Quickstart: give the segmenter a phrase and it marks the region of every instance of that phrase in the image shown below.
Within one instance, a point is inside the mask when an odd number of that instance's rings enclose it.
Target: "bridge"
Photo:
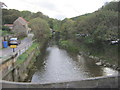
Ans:
[[[2,81],[0,82],[2,86],[2,88],[118,88],[119,84],[118,86],[118,81],[120,78],[120,77],[116,76],[112,76],[108,77],[103,77],[91,78],[83,80],[69,81],[64,82],[48,83],[41,84],[39,83],[24,83],[18,82]]]

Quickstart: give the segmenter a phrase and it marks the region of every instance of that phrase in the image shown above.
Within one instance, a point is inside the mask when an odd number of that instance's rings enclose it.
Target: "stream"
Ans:
[[[107,67],[99,66],[95,63],[95,61],[89,58],[78,55],[76,56],[72,56],[68,53],[67,52],[66,50],[58,48],[58,46],[54,45],[50,47],[47,47],[45,57],[44,56],[42,64],[40,64],[38,63],[37,67],[38,67],[37,71],[33,74],[31,82],[38,83],[51,83],[62,82],[71,81],[80,80],[93,77],[108,76],[113,75],[117,75],[118,73],[118,71],[112,69]],[[41,58],[38,59],[41,60]]]

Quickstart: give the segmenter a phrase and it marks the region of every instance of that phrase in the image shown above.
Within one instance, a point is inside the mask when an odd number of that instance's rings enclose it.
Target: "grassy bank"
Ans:
[[[118,66],[118,46],[116,45],[109,45],[103,44],[103,45],[98,43],[94,44],[87,44],[82,41],[70,40],[60,40],[59,42],[59,46],[64,49],[65,49],[70,53],[79,54],[77,53],[82,52],[88,55],[89,57],[89,55],[91,56],[98,57],[98,58],[107,62],[111,64],[111,65],[115,65]]]
[[[31,53],[32,52],[40,45],[37,43],[33,43],[32,46],[29,47],[28,50],[27,50],[22,54],[19,56],[16,62],[16,64],[20,64],[24,62],[29,56]],[[38,53],[37,51],[36,53]]]
[[[105,61],[113,65],[118,65],[118,45],[103,44],[95,43],[97,44],[88,44],[81,42],[75,42],[77,43],[73,42],[78,45],[79,45],[79,51],[82,52],[86,53],[92,56],[97,57],[100,59]]]
[[[116,45],[106,45],[108,46],[103,46],[102,48],[90,50],[91,54],[91,55],[99,57],[101,60],[106,60],[104,61],[111,63],[109,64],[117,65],[118,63],[118,46]]]

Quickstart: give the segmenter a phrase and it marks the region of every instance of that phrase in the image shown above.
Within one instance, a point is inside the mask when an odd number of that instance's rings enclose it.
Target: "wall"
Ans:
[[[18,52],[13,55],[3,62],[2,63],[0,66],[0,72],[2,72],[2,78],[3,80],[12,81],[23,81],[27,78],[29,71],[32,66],[31,64],[35,61],[33,59],[36,57],[35,52],[37,49],[34,49],[29,55],[28,57],[23,63],[19,64],[16,63],[17,59],[20,54],[20,51],[18,54]],[[23,54],[23,51],[22,52]]]
[[[61,82],[57,83],[59,82],[53,83],[44,84],[34,83],[25,83],[13,82],[3,81],[1,82],[2,86],[2,88],[118,88],[118,79],[120,79],[120,77],[116,76],[110,76],[108,77],[101,77],[91,78],[83,80],[70,81],[66,82]]]
[[[17,20],[18,21],[14,22],[13,27],[13,31],[17,33],[26,33],[26,29],[27,30],[24,26],[25,25],[23,25]]]

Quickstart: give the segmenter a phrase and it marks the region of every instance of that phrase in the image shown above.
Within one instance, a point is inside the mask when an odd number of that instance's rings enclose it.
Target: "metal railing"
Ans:
[[[34,41],[31,42],[27,44],[22,48],[16,50],[15,52],[11,53],[8,54],[3,56],[4,57],[0,57],[0,64],[4,63],[5,61],[14,56],[17,55],[16,57],[17,57],[22,54],[27,50],[28,50],[28,49],[32,44]]]

